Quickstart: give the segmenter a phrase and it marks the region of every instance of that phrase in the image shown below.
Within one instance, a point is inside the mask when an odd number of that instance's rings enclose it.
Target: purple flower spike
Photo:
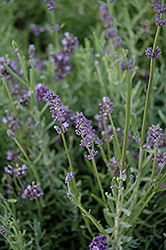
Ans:
[[[155,22],[157,26],[164,26],[166,22],[166,19],[162,19],[164,20],[160,19],[160,14],[156,14],[156,18]]]
[[[91,149],[92,144],[94,143],[100,145],[98,146],[102,145],[102,141],[99,139],[97,135],[95,135],[95,131],[91,125],[91,121],[86,119],[82,112],[81,113],[77,113],[75,117],[76,121],[76,133],[77,135],[82,137],[81,143],[80,146],[85,146],[89,151],[90,155],[86,155],[85,157],[90,160],[94,158],[94,157],[98,152]]]
[[[100,108],[100,118],[103,118],[101,117],[105,118],[110,114],[112,113],[114,108],[113,104],[110,100],[109,97],[103,97],[102,99],[103,101],[104,102],[99,104]]]
[[[7,130],[7,133],[8,137],[13,138],[15,138],[15,134],[10,130]]]
[[[35,88],[36,97],[37,103],[38,103],[44,100],[45,94],[49,90],[47,86],[45,84],[39,83],[38,83]]]
[[[36,184],[35,186],[35,182],[32,182],[32,186],[30,185],[28,185],[24,191],[24,194],[30,198],[30,200],[32,200],[37,199],[35,198],[42,196],[40,195],[44,195],[44,192],[40,189],[42,188],[39,188]]]
[[[151,142],[156,146],[158,146],[158,144],[161,138],[161,133],[162,129],[160,128],[159,123],[158,125],[154,126],[156,125],[152,125],[151,128],[150,126],[147,134],[147,142]]]
[[[68,173],[65,179],[65,183],[66,185],[69,181],[70,180],[74,178],[74,174],[75,173],[72,172]]]
[[[45,0],[43,1],[47,3],[47,9],[50,11],[54,11],[56,9],[55,4],[53,0]]]
[[[110,15],[110,14],[108,10],[108,6],[105,4],[103,4],[99,6],[100,13],[100,17],[103,23],[103,26],[106,28],[111,27],[113,23],[113,19]]]
[[[31,59],[35,56],[36,49],[34,45],[32,44],[30,44],[29,47],[28,52],[30,60]]]
[[[128,63],[127,61],[127,66],[126,64],[124,60],[124,59],[120,61],[119,65],[121,69],[122,71],[123,69],[123,71],[127,69],[127,68],[130,69],[133,67],[133,60],[131,59],[129,59]]]
[[[65,38],[63,38],[61,42],[63,46],[63,53],[72,54],[74,53],[74,50],[78,48],[78,44],[79,44],[77,37],[75,37],[71,34],[69,32],[65,32],[64,34]]]
[[[147,57],[151,59],[154,57],[157,58],[160,56],[161,52],[162,51],[158,48],[160,47],[156,47],[155,56],[153,53],[152,47],[147,47],[147,49],[145,51]]]
[[[1,227],[0,228],[0,235],[1,233],[4,237],[6,233],[6,232],[3,226]]]
[[[59,123],[58,126],[56,124],[54,127],[58,134],[60,134],[64,133],[68,131],[69,124],[72,123],[72,111],[71,113],[68,109],[67,111],[67,106],[62,106],[61,101],[61,100],[58,95],[54,95],[52,91],[50,89],[48,92],[44,94],[45,98],[45,100],[49,102],[50,108],[50,112],[52,113],[52,117],[54,120],[54,121]],[[67,117],[70,116],[71,114],[71,117]]]
[[[107,242],[107,237],[105,235],[101,235],[97,237],[94,237],[92,241],[93,242],[89,245],[89,249],[92,250],[105,250],[109,249],[107,247],[108,243]]]

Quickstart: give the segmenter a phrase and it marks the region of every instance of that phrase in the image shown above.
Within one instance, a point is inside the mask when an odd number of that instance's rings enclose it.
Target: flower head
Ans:
[[[86,158],[91,159],[95,158],[93,157],[99,152],[92,150],[94,149],[90,149],[93,143],[100,145],[98,146],[102,145],[102,142],[95,133],[95,131],[91,125],[91,121],[86,119],[82,112],[81,113],[77,113],[75,117],[76,121],[76,134],[82,137],[81,143],[80,146],[84,146],[88,149],[90,154],[85,156],[87,157]]]
[[[34,44],[30,44],[29,47],[28,52],[30,60],[31,59],[35,56],[36,49]]]
[[[27,165],[25,164],[23,164],[20,168],[18,164],[16,164],[16,168],[12,167],[14,166],[9,165],[4,167],[5,173],[6,174],[14,175],[15,174],[18,178],[22,178],[24,174],[25,175],[26,174],[25,170],[27,169]]]
[[[89,245],[89,249],[92,250],[97,250],[95,249],[99,250],[97,249],[101,250],[105,250],[109,249],[107,247],[108,243],[107,242],[107,237],[105,235],[101,235],[97,237],[94,237],[92,241],[93,242]]]
[[[103,23],[103,26],[106,28],[111,27],[113,23],[113,19],[110,14],[108,8],[109,7],[105,4],[103,4],[99,6],[100,13],[100,17]]]
[[[119,65],[121,69],[122,70],[126,70],[127,68],[130,69],[133,67],[133,61],[134,60],[130,59],[126,62],[128,63],[126,64],[124,59],[120,61]]]
[[[154,55],[153,52],[152,47],[147,47],[147,49],[145,51],[147,57],[151,59],[154,57],[158,58],[160,56],[161,52],[162,51],[158,48],[160,47],[156,47],[156,50]]]
[[[37,103],[38,103],[44,100],[45,94],[49,90],[47,86],[45,84],[39,83],[35,86],[35,89],[36,97]]]
[[[32,200],[37,199],[35,198],[42,196],[40,195],[44,195],[44,192],[40,189],[42,188],[39,188],[36,184],[35,186],[35,182],[32,182],[32,185],[28,185],[24,191],[24,194],[30,198],[30,200]]]
[[[64,34],[65,38],[63,38],[61,42],[63,46],[63,53],[65,53],[69,54],[74,52],[74,50],[78,48],[78,44],[79,44],[77,37],[75,37],[71,34],[69,32],[65,32]]]
[[[52,0],[45,0],[43,1],[47,3],[47,9],[50,11],[54,11],[56,9],[55,4],[56,3]]]
[[[0,229],[0,235],[1,233],[4,237],[6,233],[6,232],[3,226],[1,226]]]
[[[17,163],[18,161],[18,156],[22,156],[21,155],[18,151],[11,150],[8,150],[7,153],[7,157],[5,158],[9,161],[13,161]]]
[[[50,90],[46,93],[45,94],[45,98],[47,102],[48,100],[50,107],[50,112],[52,113],[52,117],[56,123],[57,121],[58,123],[58,127],[56,124],[54,127],[59,135],[60,134],[67,132],[69,126],[69,122],[67,122],[65,118],[66,114],[66,111],[64,107],[66,107],[67,106],[62,106],[61,101],[61,100],[58,95],[54,95],[52,91]],[[60,127],[59,125],[60,123]]]
[[[51,62],[54,63],[55,74],[54,79],[55,77],[56,81],[64,80],[67,75],[70,74],[71,68],[70,58],[68,54],[62,52],[57,54],[53,53],[49,54],[51,55]]]
[[[156,14],[156,18],[155,22],[157,26],[164,26],[166,22],[166,19],[161,19],[161,15],[160,14]]]
[[[114,108],[113,104],[110,100],[109,97],[103,97],[102,99],[103,103],[99,103],[100,109],[100,118],[105,118],[110,114],[112,113]]]
[[[161,132],[162,130],[159,125],[158,123],[158,125],[154,126],[156,125],[152,125],[151,128],[150,126],[147,134],[147,138],[146,141],[149,142],[150,142],[156,146],[158,146],[159,141],[160,141],[161,136]]]
[[[34,33],[35,36],[39,36],[40,34],[40,33],[44,32],[44,28],[40,27],[38,27],[35,23],[31,23],[30,26],[30,30],[33,34]]]
[[[74,178],[74,174],[75,173],[72,172],[68,173],[65,179],[65,183],[66,185],[69,181],[70,180]]]

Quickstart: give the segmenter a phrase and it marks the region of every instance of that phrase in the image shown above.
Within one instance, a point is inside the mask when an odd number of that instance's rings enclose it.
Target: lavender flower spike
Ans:
[[[162,51],[158,48],[160,47],[156,47],[156,50],[154,55],[153,52],[152,47],[147,47],[147,49],[145,51],[147,57],[151,59],[154,57],[157,58],[160,56],[161,52]]]
[[[74,178],[74,174],[75,173],[72,172],[68,173],[65,179],[65,183],[66,185],[69,181],[70,180]]]
[[[6,232],[4,228],[2,227],[4,226],[0,227],[0,235],[1,233],[4,237],[6,233]]]
[[[52,91],[50,90],[46,93],[44,94],[45,98],[45,100],[49,102],[50,108],[50,112],[52,113],[52,117],[54,120],[54,121],[59,123],[57,127],[57,125],[53,127],[56,129],[56,130],[58,134],[61,134],[67,132],[69,125],[69,124],[64,118],[65,114],[66,116],[66,111],[64,107],[62,106],[61,101],[61,100],[58,95],[54,95]],[[63,119],[63,123],[62,121]],[[60,123],[60,127],[59,125]]]
[[[30,185],[28,185],[24,191],[24,194],[30,198],[30,200],[34,200],[36,198],[42,196],[40,195],[44,195],[44,192],[40,189],[42,188],[39,188],[36,184],[35,186],[35,182],[32,182],[32,186]]]
[[[92,242],[89,246],[89,249],[92,250],[105,250],[109,249],[107,247],[108,244],[107,241],[107,237],[104,235],[100,235],[100,236],[93,238]]]
[[[43,1],[47,3],[47,7],[49,11],[54,11],[56,9],[55,4],[53,0],[45,0]]]

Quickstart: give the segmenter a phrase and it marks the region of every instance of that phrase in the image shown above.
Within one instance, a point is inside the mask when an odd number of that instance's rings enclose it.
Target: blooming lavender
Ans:
[[[52,0],[44,0],[45,3],[47,3],[47,9],[50,11],[54,11],[56,9],[55,4],[56,3]]]
[[[105,235],[101,235],[97,237],[94,237],[92,241],[93,242],[89,245],[89,249],[92,250],[106,250],[108,249],[107,246],[108,245],[107,238]]]
[[[40,33],[44,32],[44,28],[40,27],[38,27],[35,23],[31,23],[30,26],[30,30],[33,34],[34,32],[34,35],[38,37],[40,34]]]
[[[121,48],[122,38],[118,36],[114,37],[113,36],[112,42],[115,49],[118,49],[120,46]]]
[[[29,47],[28,51],[29,57],[30,59],[34,58],[36,50],[35,45],[34,44],[30,44]]]
[[[17,71],[17,67],[16,63],[9,58],[0,57],[0,75],[2,78],[3,79],[9,80],[12,81],[14,80],[14,77],[12,76],[11,75],[6,69],[4,65],[5,64],[15,72]]]
[[[61,100],[58,95],[54,95],[52,91],[50,90],[45,94],[45,98],[47,102],[48,100],[50,107],[50,112],[52,113],[52,117],[54,120],[54,121],[59,123],[61,125],[55,126],[54,127],[59,135],[60,134],[64,133],[68,130],[69,124],[68,122],[63,120],[63,122],[62,123],[61,117],[65,118],[64,117],[66,114],[66,112],[61,103]]]
[[[1,233],[4,237],[6,233],[6,232],[3,226],[1,226],[0,229],[0,235]]]
[[[99,6],[100,13],[100,17],[103,23],[103,26],[106,28],[111,27],[113,23],[113,19],[110,15],[110,14],[108,10],[108,6],[105,4],[103,4]]]
[[[156,14],[156,18],[155,22],[157,26],[164,26],[166,22],[166,19],[161,19],[161,14]]]
[[[95,133],[95,129],[91,126],[91,121],[86,119],[82,112],[80,113],[77,112],[76,117],[75,115],[76,123],[76,130],[75,130],[77,135],[81,136],[82,138],[80,145],[81,146],[85,146],[89,151],[89,155],[86,155],[84,156],[90,160],[94,158],[94,156],[99,152],[92,149],[91,148],[93,142],[98,145],[101,146],[102,144],[102,139],[101,141]]]
[[[161,52],[162,51],[158,48],[160,47],[156,47],[155,55],[154,53],[153,55],[153,51],[152,47],[147,47],[147,49],[145,51],[147,57],[151,59],[155,57],[156,58],[158,58],[160,56]]]
[[[148,34],[150,31],[150,21],[146,20],[147,21],[143,21],[141,22],[141,26],[143,33],[143,34],[145,37],[147,33]]]
[[[126,64],[124,59],[120,61],[119,65],[121,69],[122,71],[123,69],[123,71],[127,69],[131,69],[133,66],[133,61],[134,60],[130,59],[126,62],[128,63]]]
[[[106,39],[107,38],[113,38],[117,36],[117,31],[115,27],[110,27],[112,28],[107,28],[105,32]]]
[[[149,127],[148,133],[147,131],[147,137],[146,141],[149,142],[150,142],[156,146],[159,146],[160,139],[161,137],[161,133],[162,129],[160,128],[159,123],[158,125],[154,126],[156,125],[151,125],[153,126]]]
[[[40,57],[41,56],[36,56],[38,57],[33,58],[33,64],[35,69],[40,73],[42,73],[43,69],[45,69],[46,65],[46,60],[45,59],[41,60]]]
[[[102,99],[103,103],[99,103],[100,108],[100,112],[98,113],[100,113],[100,117],[102,118],[106,118],[108,115],[112,113],[114,108],[113,104],[110,100],[109,97],[103,97]]]
[[[65,183],[66,185],[69,181],[70,180],[74,178],[74,174],[75,173],[72,172],[68,173],[65,179]]]
[[[7,157],[5,158],[9,161],[14,161],[16,164],[18,161],[18,157],[22,155],[17,151],[12,150],[8,150],[7,153]]]
[[[24,174],[25,175],[26,174],[25,170],[27,169],[27,165],[25,164],[23,164],[20,168],[18,164],[16,164],[16,168],[12,167],[14,166],[9,165],[4,167],[5,173],[6,174],[14,175],[15,174],[18,178],[22,178]]]
[[[15,138],[15,134],[10,130],[7,130],[7,133],[8,137],[13,138]]]
[[[71,66],[70,59],[69,55],[62,52],[57,54],[53,53],[50,54],[51,58],[51,62],[54,63],[55,76],[54,77],[56,81],[64,80],[69,73],[70,75],[71,70]]]
[[[78,43],[78,38],[73,36],[73,34],[68,33],[70,32],[65,32],[64,35],[65,37],[63,38],[61,42],[63,46],[63,53],[68,54],[73,54],[75,49],[79,48],[78,47],[79,41]]]
[[[47,93],[48,89],[49,90],[47,86],[45,84],[39,83],[35,86],[35,89],[36,97],[37,103],[38,103],[44,100],[44,94]]]
[[[2,122],[2,123],[7,124],[8,124],[8,126],[13,132],[17,131],[17,130],[20,126],[20,121],[15,119],[14,115],[11,115],[6,109],[5,113],[6,111],[7,117],[3,117]]]
[[[35,182],[32,182],[32,185],[28,185],[24,191],[24,194],[29,197],[31,201],[42,195],[44,195],[44,193],[41,188],[36,185]]]

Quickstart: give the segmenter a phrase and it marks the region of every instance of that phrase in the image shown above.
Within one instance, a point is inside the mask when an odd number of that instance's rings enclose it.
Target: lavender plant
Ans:
[[[100,2],[99,10],[100,20],[92,39],[85,39],[85,47],[78,43],[78,38],[67,31],[60,33],[64,26],[56,23],[55,18],[58,7],[57,2],[44,0],[43,4],[51,18],[52,23],[44,28],[31,23],[31,30],[38,40],[41,35],[48,31],[52,37],[53,44],[49,45],[44,60],[37,54],[39,50],[37,43],[27,46],[27,59],[16,42],[12,42],[17,64],[7,56],[0,57],[1,86],[0,96],[2,100],[1,107],[2,127],[1,131],[4,141],[0,145],[5,153],[4,164],[0,170],[2,183],[0,187],[0,239],[5,250],[10,247],[14,249],[78,249],[133,249],[148,249],[154,247],[158,249],[164,249],[165,239],[164,223],[165,219],[165,201],[164,201],[166,177],[165,168],[166,155],[164,126],[166,122],[163,105],[154,102],[160,100],[160,92],[164,103],[164,85],[158,86],[158,81],[164,74],[164,69],[159,66],[163,64],[163,55],[161,28],[164,29],[165,21],[164,17],[166,9],[164,1],[151,1],[151,13],[156,14],[156,21],[149,19],[152,26],[157,28],[152,48],[152,35],[150,36],[148,23],[142,22],[143,14],[148,12],[149,3],[144,5],[144,1],[135,1],[129,5],[129,1],[123,0],[120,7],[117,1]],[[137,43],[141,37],[149,34],[148,44],[143,43],[144,62],[150,62],[150,66],[147,87],[141,81],[141,76],[145,81],[145,77],[138,66],[142,63],[136,56],[141,54],[137,48]],[[120,23],[123,17],[119,13],[115,16],[115,12],[123,7],[126,22]],[[140,20],[140,33],[136,34],[136,30],[131,25]],[[137,15],[132,16],[129,10],[140,11]],[[161,107],[157,114],[153,111]]]

